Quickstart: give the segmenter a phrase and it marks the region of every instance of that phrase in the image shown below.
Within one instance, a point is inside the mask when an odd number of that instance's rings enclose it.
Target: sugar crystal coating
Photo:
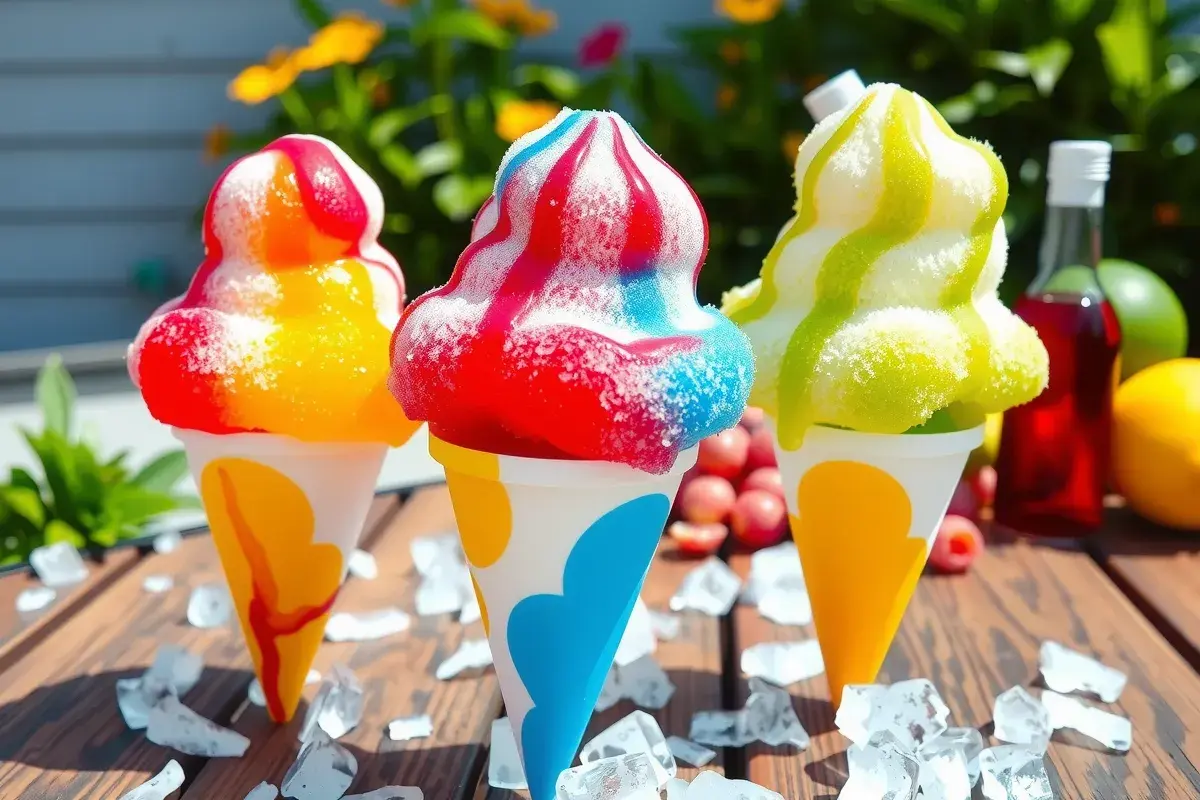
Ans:
[[[204,214],[203,235],[206,255],[185,294],[160,307],[143,326],[129,353],[129,371],[154,417],[171,426],[211,433],[269,432],[311,441],[377,441],[400,445],[415,429],[386,390],[388,340],[403,307],[404,283],[397,261],[376,242],[383,216],[383,198],[375,183],[334,144],[315,136],[289,135],[233,163],[217,181]]]
[[[691,188],[615,113],[565,110],[551,122],[515,142],[500,165],[494,193],[476,219],[470,244],[462,254],[448,283],[416,300],[406,311],[392,343],[392,390],[412,419],[428,420],[433,435],[463,447],[517,456],[614,461],[654,473],[667,472],[679,452],[738,421],[754,375],[752,357],[744,336],[716,311],[698,305],[694,285],[707,248],[707,223]]]

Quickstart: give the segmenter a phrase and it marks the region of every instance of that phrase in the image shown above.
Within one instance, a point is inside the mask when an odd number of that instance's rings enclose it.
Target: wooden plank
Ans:
[[[501,704],[494,673],[489,669],[479,676],[439,682],[433,675],[437,665],[456,650],[464,638],[482,638],[482,624],[461,625],[451,616],[415,618],[412,630],[374,642],[325,644],[318,655],[317,668],[323,671],[338,662],[350,665],[364,686],[364,716],[359,726],[340,740],[356,755],[360,772],[351,790],[360,792],[390,784],[421,786],[427,798],[465,798],[485,760],[484,741]],[[409,547],[414,537],[453,531],[453,514],[445,486],[427,488],[415,493],[373,548],[380,567],[380,578],[369,582],[351,581],[337,601],[340,610],[366,611],[395,604],[412,612],[417,584]],[[304,708],[288,726],[274,726],[262,709],[244,702],[234,714],[232,727],[252,739],[251,750],[240,760],[209,761],[183,796],[188,799],[239,798],[264,779],[278,784],[298,752],[297,738]],[[423,713],[432,716],[434,732],[431,738],[400,743],[389,740],[384,730],[391,719]],[[317,687],[309,686],[305,696],[310,700]]]
[[[1109,575],[1165,637],[1195,669],[1200,670],[1200,538],[1161,527],[1142,519],[1125,509],[1110,509],[1104,531],[1089,542],[1089,548]]]
[[[218,629],[199,630],[186,623],[186,606],[192,587],[223,578],[210,537],[193,535],[172,553],[143,558],[99,596],[4,670],[0,685],[0,796],[36,800],[117,797],[159,770],[172,756],[192,775],[202,759],[181,755],[149,743],[143,733],[126,729],[115,703],[115,679],[137,675],[148,666],[158,645],[171,641],[203,655],[206,670],[199,684],[183,699],[187,705],[206,717],[224,721],[242,701],[251,678],[249,658],[234,622]],[[144,577],[157,574],[173,575],[177,586],[165,594],[151,595],[142,590]],[[394,496],[375,501],[381,505],[396,508]],[[389,515],[382,508],[372,513],[376,521]]]
[[[665,708],[656,711],[646,710],[654,716],[666,736],[676,735],[687,739],[694,711],[726,708],[722,684],[723,621],[694,612],[679,614],[681,623],[679,635],[673,640],[659,642],[654,656],[676,687],[675,693]],[[673,540],[664,538],[643,588],[642,596],[649,608],[667,612],[669,601],[684,577],[699,562],[678,556]],[[637,708],[630,700],[624,700],[609,709],[593,715],[583,739],[584,743]],[[475,797],[479,800],[528,800],[528,792],[492,789],[488,784],[485,770]],[[719,751],[717,758],[703,769],[724,772],[724,753]],[[680,763],[680,777],[690,780],[700,771]]]
[[[952,724],[976,727],[989,735],[994,697],[1014,685],[1035,686],[1038,648],[1048,638],[1089,653],[1129,674],[1129,684],[1118,703],[1105,707],[1133,720],[1133,748],[1124,756],[1094,751],[1056,734],[1046,760],[1056,796],[1065,800],[1192,799],[1200,793],[1200,679],[1082,551],[1023,542],[992,545],[967,577],[923,577],[880,677],[882,683],[914,677],[930,677],[950,707]],[[813,735],[813,746],[798,759],[756,752],[749,762],[749,777],[792,798],[833,798],[846,779],[845,740],[833,727],[831,706],[820,701],[828,695],[817,681],[797,692],[812,699],[798,708],[803,723]],[[739,646],[780,634],[748,623],[739,629]]]

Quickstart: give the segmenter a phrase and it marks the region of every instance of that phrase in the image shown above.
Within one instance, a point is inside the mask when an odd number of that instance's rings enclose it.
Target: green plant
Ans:
[[[64,541],[81,548],[108,548],[123,539],[139,536],[144,523],[161,514],[178,509],[200,507],[197,498],[176,494],[174,489],[188,471],[185,456],[181,450],[162,453],[133,474],[126,465],[128,454],[123,452],[104,460],[91,445],[73,433],[76,389],[59,356],[51,356],[37,375],[36,396],[43,416],[42,431],[20,430],[41,465],[41,478],[20,467],[12,467],[8,481],[0,484],[0,565],[26,560],[35,547]]]

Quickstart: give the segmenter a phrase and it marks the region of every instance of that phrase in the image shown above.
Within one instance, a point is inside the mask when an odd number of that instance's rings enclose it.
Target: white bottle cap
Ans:
[[[804,96],[803,103],[816,122],[820,121],[854,103],[865,93],[866,88],[861,78],[855,70],[847,70],[832,78]]]
[[[1050,144],[1047,171],[1048,190],[1046,203],[1051,206],[1069,207],[1102,208],[1104,204],[1105,188],[1110,175],[1112,147],[1107,141],[1055,141]]]

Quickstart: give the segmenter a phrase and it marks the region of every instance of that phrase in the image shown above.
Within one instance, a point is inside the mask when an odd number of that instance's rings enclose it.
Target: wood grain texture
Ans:
[[[1057,733],[1049,749],[1047,764],[1056,795],[1066,800],[1193,799],[1200,794],[1200,680],[1168,643],[1156,632],[1086,554],[1077,549],[1019,542],[993,545],[965,577],[923,576],[879,680],[886,683],[912,677],[929,677],[950,707],[952,724],[977,727],[989,737],[994,697],[1014,685],[1038,686],[1037,651],[1043,640],[1052,639],[1095,656],[1129,675],[1129,684],[1118,703],[1100,707],[1132,718],[1134,747],[1125,756],[1099,752],[1072,734]],[[797,704],[802,721],[813,736],[813,746],[798,759],[759,754],[750,760],[750,777],[793,798],[832,800],[846,779],[845,738],[832,729],[832,708],[819,703]],[[820,687],[800,687],[801,696]]]
[[[186,623],[186,607],[192,587],[223,579],[211,538],[191,535],[175,552],[143,558],[23,656],[5,669],[0,686],[0,797],[33,800],[116,797],[160,770],[170,758],[176,758],[189,776],[195,774],[203,759],[181,755],[149,743],[143,732],[127,730],[116,705],[115,680],[138,675],[150,664],[158,644],[178,644],[203,656],[206,668],[200,682],[182,701],[200,714],[223,723],[243,700],[251,678],[250,661],[234,620],[221,628],[201,630]],[[165,594],[147,594],[141,587],[147,575],[172,575],[177,585]],[[371,516],[378,521],[388,515],[383,506],[397,507],[394,496],[377,500]]]
[[[350,792],[363,792],[389,784],[421,786],[426,797],[450,800],[466,796],[473,787],[485,754],[483,742],[501,704],[493,670],[442,682],[433,677],[436,666],[456,650],[463,639],[484,637],[480,622],[464,627],[451,615],[419,618],[415,616],[411,630],[376,641],[359,643],[323,643],[315,666],[324,673],[336,662],[349,666],[364,686],[364,716],[358,727],[338,741],[354,753],[360,769]],[[416,491],[372,547],[381,572],[374,581],[349,581],[338,599],[337,610],[363,612],[395,604],[412,614],[417,583],[409,548],[413,538],[454,531],[453,512],[444,486]],[[252,739],[245,759],[209,761],[184,794],[185,799],[241,798],[263,779],[278,784],[298,753],[297,737],[307,704],[319,687],[309,686],[296,718],[285,727],[272,724],[264,709],[241,701],[230,726]],[[425,713],[432,717],[434,732],[431,738],[395,743],[386,736],[386,724],[394,718]]]
[[[1089,541],[1089,548],[1112,579],[1194,668],[1200,671],[1200,537],[1170,530],[1141,519],[1127,509],[1109,509],[1104,531]]]

